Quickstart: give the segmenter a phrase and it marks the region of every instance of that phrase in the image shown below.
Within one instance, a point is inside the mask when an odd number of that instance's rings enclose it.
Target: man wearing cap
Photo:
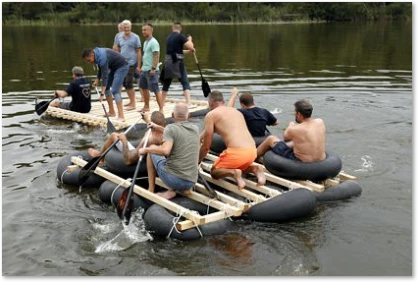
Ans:
[[[91,108],[91,102],[90,83],[84,75],[84,72],[82,68],[78,66],[74,66],[72,70],[72,76],[73,80],[65,90],[56,90],[54,95],[58,98],[63,98],[69,96],[73,97],[71,102],[61,102],[56,100],[50,103],[50,106],[57,107],[64,109],[82,113],[88,113]]]
[[[325,149],[325,130],[326,132],[324,121],[319,118],[313,119],[311,117],[313,110],[312,104],[305,100],[299,100],[294,104],[295,110],[295,119],[296,123],[290,122],[284,133],[284,141],[275,136],[270,136],[262,143],[257,148],[257,158],[261,157],[270,149],[275,153],[286,158],[303,162],[315,162],[323,160],[326,158]]]

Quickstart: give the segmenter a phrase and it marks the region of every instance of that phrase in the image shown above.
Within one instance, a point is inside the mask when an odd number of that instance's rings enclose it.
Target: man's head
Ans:
[[[74,66],[72,69],[73,78],[76,79],[76,78],[84,76],[84,72],[82,67],[78,66]]]
[[[131,32],[131,27],[132,25],[130,21],[129,20],[126,20],[122,21],[122,23],[124,34],[128,36]]]
[[[294,103],[295,111],[295,121],[299,123],[303,121],[303,120],[311,117],[313,111],[313,107],[312,106],[308,101],[304,100],[300,100]]]
[[[118,24],[118,30],[119,32],[123,32],[123,27],[122,22]]]
[[[164,114],[163,114],[159,111],[153,111],[151,115],[151,122],[152,122],[163,127],[165,127],[166,123]]]
[[[95,56],[93,50],[89,48],[85,48],[82,53],[82,59],[83,59],[87,62],[92,63],[90,64],[94,64],[95,58]]]
[[[242,92],[242,93],[239,98],[239,100],[241,104],[242,107],[246,107],[246,108],[254,106],[254,102],[252,94],[249,92]]]
[[[172,30],[175,31],[181,32],[180,31],[182,30],[182,26],[180,22],[174,22],[172,26]]]
[[[183,121],[188,119],[189,115],[188,106],[186,103],[182,102],[178,102],[177,104],[176,102],[172,115],[173,117],[176,122],[179,121]]]
[[[223,96],[221,92],[215,90],[210,93],[208,97],[208,101],[210,110],[212,110],[219,106],[224,105],[224,100]]]
[[[153,25],[150,23],[145,23],[144,25],[143,23],[142,29],[142,33],[145,38],[150,38],[152,36],[153,30]]]

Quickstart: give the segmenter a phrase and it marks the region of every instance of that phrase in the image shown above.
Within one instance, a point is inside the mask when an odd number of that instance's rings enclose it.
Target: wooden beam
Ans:
[[[340,172],[338,175],[338,177],[342,180],[357,180],[357,177],[347,174],[343,172]]]
[[[182,214],[182,216],[194,222],[198,225],[206,224],[205,219],[196,212],[185,208],[171,201],[161,197],[135,184],[134,188],[134,192],[139,195],[172,211],[177,214]],[[94,173],[119,185],[125,188],[129,188],[131,184],[131,181],[129,181],[113,174],[99,167],[97,167],[94,172]],[[74,164],[84,167],[87,162],[77,157],[72,157],[71,160]]]

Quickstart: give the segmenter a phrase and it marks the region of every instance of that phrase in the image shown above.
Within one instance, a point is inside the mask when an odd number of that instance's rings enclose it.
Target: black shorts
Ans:
[[[136,68],[135,66],[129,66],[129,69],[127,74],[124,80],[123,85],[127,90],[134,89],[133,84]]]
[[[273,152],[283,157],[288,159],[295,160],[299,161],[299,159],[295,156],[292,148],[288,147],[284,141],[278,141],[274,146],[272,149]]]

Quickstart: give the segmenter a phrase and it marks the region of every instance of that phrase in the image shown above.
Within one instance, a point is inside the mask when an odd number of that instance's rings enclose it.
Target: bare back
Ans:
[[[223,106],[219,106],[207,114],[205,121],[205,127],[213,127],[213,131],[221,136],[226,145],[227,148],[255,148],[255,143],[253,139],[248,130],[245,120],[243,116],[237,109],[230,107]]]
[[[293,149],[295,156],[303,162],[314,162],[323,160],[326,158],[325,149],[325,125],[322,119],[308,119],[299,124],[289,125],[284,134],[286,139],[290,139],[293,144]]]

